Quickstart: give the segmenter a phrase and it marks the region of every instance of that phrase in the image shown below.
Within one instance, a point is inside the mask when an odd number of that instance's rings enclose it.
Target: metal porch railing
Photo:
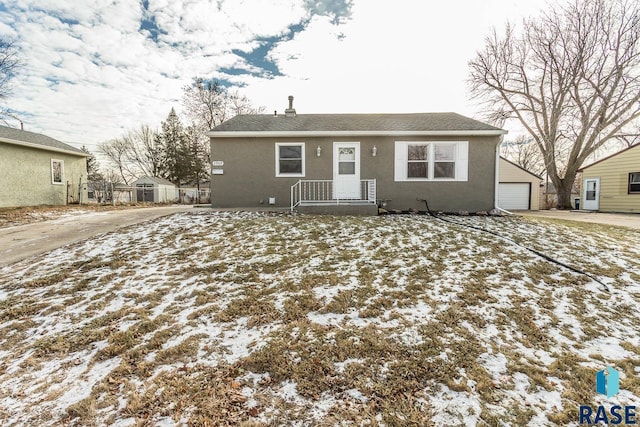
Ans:
[[[300,180],[291,187],[291,210],[293,211],[297,206],[312,205],[343,204],[376,204],[376,179],[370,179],[368,180],[360,180],[360,197],[337,197],[334,180]]]

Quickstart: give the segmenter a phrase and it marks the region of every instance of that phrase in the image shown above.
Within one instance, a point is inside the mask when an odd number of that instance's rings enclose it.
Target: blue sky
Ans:
[[[436,2],[425,0],[400,0],[395,2],[376,0],[101,0],[0,0],[0,36],[17,39],[25,65],[14,82],[14,96],[5,102],[24,121],[26,130],[41,132],[74,145],[91,148],[144,123],[157,128],[173,106],[180,114],[182,89],[196,76],[217,79],[231,86],[238,86],[242,93],[269,112],[286,108],[288,95],[294,95],[297,113],[404,112],[453,111],[480,119],[481,111],[468,97],[467,64],[494,26],[500,28],[508,21],[519,23],[524,16],[535,14],[546,4],[543,0],[501,0]]]

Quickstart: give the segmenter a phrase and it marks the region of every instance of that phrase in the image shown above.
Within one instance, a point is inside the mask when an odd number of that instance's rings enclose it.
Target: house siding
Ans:
[[[530,204],[530,210],[539,210],[540,202],[540,187],[541,179],[526,171],[515,166],[504,159],[500,159],[499,181],[502,183],[531,183]]]
[[[212,207],[251,207],[268,206],[269,197],[276,197],[276,207],[286,207],[290,205],[290,187],[300,179],[317,180],[331,180],[333,176],[333,142],[359,142],[361,161],[360,179],[377,179],[377,199],[388,199],[388,209],[425,209],[425,203],[415,199],[427,199],[431,210],[454,212],[462,210],[473,211],[487,211],[493,208],[495,189],[495,150],[499,140],[498,136],[477,137],[467,136],[437,137],[350,136],[346,137],[236,138],[220,137],[211,138],[211,153],[213,161],[223,161],[223,175],[211,175]],[[433,181],[395,182],[394,177],[394,141],[469,141],[468,181]],[[275,177],[275,142],[305,142],[305,177]],[[318,145],[322,150],[320,158],[315,154]],[[377,157],[371,154],[374,144],[377,148]]]
[[[83,184],[83,201],[87,200],[86,180],[87,174],[85,157],[0,142],[0,170],[3,175],[0,179],[0,207],[9,207],[47,205],[63,205],[67,203],[67,181],[73,191],[72,195],[74,202],[79,200],[78,188],[81,177]],[[51,174],[51,159],[64,160],[63,184],[53,184]]]
[[[640,172],[640,146],[637,146],[613,156],[601,162],[584,168],[582,176],[582,189],[581,193],[584,191],[585,180],[591,178],[600,178],[600,187],[599,210],[605,212],[623,212],[636,213],[640,212],[640,194],[628,194],[628,185],[629,173],[636,172]],[[581,201],[585,194],[581,194]]]

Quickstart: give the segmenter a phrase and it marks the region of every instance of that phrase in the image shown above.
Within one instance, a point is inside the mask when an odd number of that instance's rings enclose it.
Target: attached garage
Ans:
[[[498,201],[499,207],[506,210],[539,210],[539,197],[540,185],[542,178],[501,157],[499,169]]]

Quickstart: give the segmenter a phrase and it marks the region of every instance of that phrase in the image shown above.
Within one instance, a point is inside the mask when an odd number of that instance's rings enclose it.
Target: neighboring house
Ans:
[[[177,198],[176,186],[171,182],[165,179],[156,177],[143,176],[132,183],[132,186],[136,188],[136,202],[147,202],[162,203],[175,202]]]
[[[542,178],[530,172],[518,165],[502,157],[500,157],[499,176],[498,204],[500,208],[507,210],[539,210],[539,195]]]
[[[69,145],[44,135],[4,126],[0,126],[0,207],[34,206],[39,205],[62,205],[87,201],[87,178],[86,153]]]
[[[212,182],[212,207],[257,207],[263,205],[289,207],[308,212],[377,213],[377,202],[385,203],[388,209],[425,209],[425,198],[431,210],[448,212],[467,211],[488,211],[495,207],[497,198],[496,185],[497,147],[506,131],[454,113],[382,114],[296,114],[290,97],[290,104],[284,115],[239,115],[211,130]]]
[[[640,212],[640,145],[635,145],[580,169],[582,177],[581,209],[608,212],[628,212],[635,213]]]

